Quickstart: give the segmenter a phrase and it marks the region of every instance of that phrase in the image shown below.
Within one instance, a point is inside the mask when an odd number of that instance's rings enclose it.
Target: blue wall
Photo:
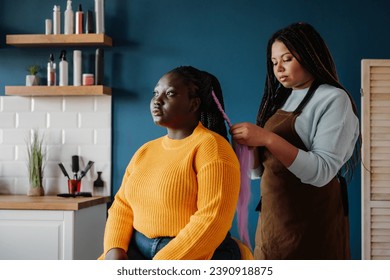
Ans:
[[[360,62],[362,58],[390,58],[388,29],[390,22],[390,2],[386,0],[359,1],[353,0],[338,1],[334,0],[322,1],[290,0],[268,1],[198,0],[194,1],[172,0],[106,0],[106,33],[113,38],[114,47],[106,49],[105,83],[113,88],[113,192],[117,191],[127,164],[136,149],[146,141],[161,135],[166,132],[152,123],[149,111],[149,102],[155,82],[168,70],[179,65],[192,65],[215,74],[220,79],[224,92],[227,113],[233,122],[254,121],[262,94],[265,72],[265,49],[268,38],[277,29],[296,21],[307,21],[316,27],[327,42],[334,56],[341,81],[351,93],[360,109]],[[60,48],[17,48],[5,45],[5,34],[34,33],[44,33],[44,19],[52,17],[53,4],[61,5],[61,11],[65,8],[66,0],[43,0],[37,1],[1,0],[0,8],[0,95],[4,95],[4,85],[24,85],[25,67],[33,62],[45,66],[49,53],[54,52],[58,63]],[[361,259],[361,218],[360,169],[350,185],[351,241],[353,259]],[[74,10],[81,2],[84,10],[93,9],[93,0],[72,1]],[[259,181],[253,181],[252,211],[259,194]],[[257,215],[253,210],[250,219],[252,237],[257,223]],[[93,49],[83,48],[85,54],[93,54]],[[92,61],[84,65],[93,69]]]

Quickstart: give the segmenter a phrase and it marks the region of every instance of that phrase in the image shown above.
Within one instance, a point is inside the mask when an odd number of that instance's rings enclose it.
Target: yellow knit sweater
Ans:
[[[239,162],[229,143],[221,136],[207,129],[200,123],[191,135],[183,140],[173,140],[165,136],[145,144],[134,155],[127,168],[120,188],[117,193],[113,204],[110,208],[105,230],[104,245],[104,254],[112,248],[123,248],[126,252],[132,235],[133,228],[150,238],[166,236],[175,237],[172,241],[156,254],[155,259],[210,259],[214,251],[225,237],[231,226],[239,194],[240,180]]]

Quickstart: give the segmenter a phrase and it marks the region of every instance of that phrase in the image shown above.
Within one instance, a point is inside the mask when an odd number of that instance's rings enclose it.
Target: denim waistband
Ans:
[[[167,237],[149,238],[143,234],[138,231],[137,232],[134,228],[133,233],[133,239],[135,243],[139,250],[146,259],[152,259],[158,252],[159,251],[171,241],[174,237]]]
[[[149,238],[143,234],[133,229],[133,234],[131,243],[136,247],[141,254],[143,258],[150,260],[175,237],[167,237]],[[238,245],[231,236],[230,232],[228,232],[225,238],[215,251],[212,258],[214,260],[241,260],[241,255],[240,250]]]

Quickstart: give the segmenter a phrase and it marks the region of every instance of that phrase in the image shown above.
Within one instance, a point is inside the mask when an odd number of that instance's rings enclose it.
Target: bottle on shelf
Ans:
[[[54,57],[52,53],[51,53],[49,58],[49,62],[47,64],[47,85],[50,86],[55,86],[56,84],[56,65],[54,61]]]
[[[82,34],[84,33],[83,28],[84,28],[83,24],[84,18],[84,12],[82,10],[82,6],[83,5],[79,4],[78,11],[76,12],[75,19],[75,34]]]
[[[96,30],[96,34],[98,34],[105,33],[104,22],[104,0],[95,0],[95,12]]]
[[[88,10],[86,16],[86,20],[85,33],[88,34],[94,33],[93,16],[93,12],[90,10]]]
[[[53,34],[61,34],[61,23],[60,6],[58,5],[54,5],[53,12]]]
[[[104,79],[104,49],[100,48],[98,48],[96,49],[95,60],[95,85],[103,85]]]
[[[59,86],[68,86],[68,63],[66,59],[66,51],[64,50],[61,51],[59,66]]]
[[[73,53],[73,85],[76,86],[81,86],[82,82],[82,51],[80,50],[74,50]]]
[[[64,13],[64,34],[74,34],[74,13],[72,9],[72,2],[73,1],[69,0],[67,2],[67,7]]]

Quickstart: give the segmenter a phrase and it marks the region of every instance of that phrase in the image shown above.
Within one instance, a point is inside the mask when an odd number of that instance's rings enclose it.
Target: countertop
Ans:
[[[95,196],[93,197],[75,197],[67,198],[55,196],[37,196],[15,195],[0,195],[0,210],[79,210],[85,208],[90,207],[101,204],[110,202],[110,197]]]

